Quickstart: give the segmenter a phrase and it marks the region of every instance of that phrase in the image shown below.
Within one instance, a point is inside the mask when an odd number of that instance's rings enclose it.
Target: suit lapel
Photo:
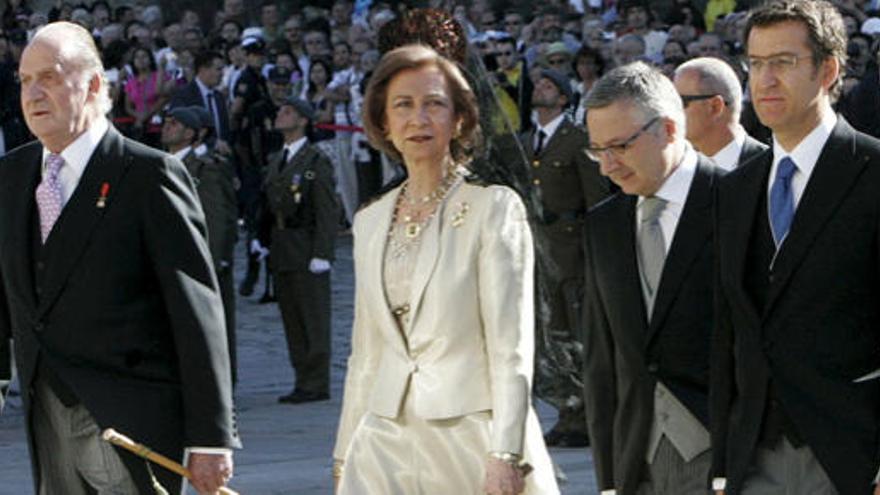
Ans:
[[[759,314],[754,301],[746,290],[745,283],[746,255],[748,251],[761,194],[766,194],[765,179],[769,172],[772,162],[772,151],[768,149],[741,166],[736,172],[726,176],[728,195],[725,205],[729,211],[725,211],[726,217],[718,219],[719,230],[716,234],[720,243],[726,243],[719,249],[730,254],[731,263],[728,265],[732,271],[732,276],[740,298],[740,302],[755,322],[759,322]]]
[[[714,172],[711,165],[700,159],[684,205],[680,220],[675,232],[669,254],[666,259],[649,327],[648,343],[661,327],[681,285],[693,264],[704,250],[711,231],[712,218],[711,214],[712,194],[711,189],[714,178]]]
[[[410,329],[414,326],[424,291],[435,269],[440,253],[441,244],[440,240],[442,220],[446,205],[456,193],[456,190],[460,187],[461,181],[447,193],[447,200],[440,203],[437,207],[436,215],[428,222],[425,232],[423,233],[412,279],[410,304],[411,308]]]
[[[19,213],[13,216],[15,220],[14,236],[10,236],[8,240],[10,252],[16,253],[15,258],[17,262],[12,264],[14,271],[8,275],[19,287],[16,293],[25,295],[30,308],[36,308],[36,300],[33,267],[33,249],[35,222],[39,222],[36,212],[35,190],[41,179],[42,155],[42,146],[34,145],[31,152],[22,165],[22,173],[17,176],[19,184],[10,185],[9,190],[14,191],[21,191],[25,193],[12,195],[11,210]]]
[[[614,320],[620,319],[621,328],[634,330],[621,332],[621,337],[627,339],[632,349],[642,349],[645,343],[647,320],[646,308],[642,291],[636,252],[636,237],[635,230],[637,197],[620,194],[616,199],[607,230],[596,238],[604,250],[599,258],[608,261],[608,268],[600,271],[609,275],[603,279],[603,285],[613,294],[619,294],[621,311]]]
[[[797,267],[813,245],[813,241],[837,209],[838,204],[845,199],[869,160],[869,156],[859,156],[856,152],[855,132],[842,117],[838,117],[838,122],[822,151],[798,205],[788,234],[777,254],[773,268],[778,283],[771,284],[766,307],[769,310]]]
[[[108,209],[113,207],[114,192],[130,164],[131,157],[124,154],[122,136],[111,126],[91,157],[73,194],[63,210],[48,238],[44,247],[46,251],[46,277],[44,283],[43,295],[40,299],[39,314],[44,314],[49,310],[62,290],[72,270],[76,266],[89,243],[93,233]],[[103,188],[108,191],[105,207],[98,207],[97,202]]]
[[[747,135],[746,136],[738,161],[737,167],[745,166],[758,157],[767,147],[755,139]]]
[[[384,260],[389,231],[397,198],[400,193],[400,186],[382,197],[376,202],[372,225],[369,228],[365,245],[366,259],[361,260],[367,267],[365,285],[368,296],[371,300],[369,307],[377,309],[374,317],[378,320],[380,329],[385,332],[390,340],[399,344],[401,349],[406,351],[407,345],[401,334],[397,330],[397,322],[393,319],[385,289],[384,276]]]

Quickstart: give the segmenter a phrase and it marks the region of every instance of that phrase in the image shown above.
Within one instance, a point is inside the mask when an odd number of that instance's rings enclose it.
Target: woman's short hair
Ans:
[[[365,131],[371,145],[398,162],[403,159],[386,133],[386,107],[389,85],[396,75],[402,71],[430,66],[437,67],[445,77],[453,104],[454,114],[460,125],[450,144],[450,149],[453,159],[460,164],[467,163],[481,140],[479,125],[479,112],[475,95],[459,67],[453,62],[439,54],[431,48],[423,45],[413,44],[400,47],[386,53],[382,58],[370,78],[366,91],[363,110],[363,118]]]

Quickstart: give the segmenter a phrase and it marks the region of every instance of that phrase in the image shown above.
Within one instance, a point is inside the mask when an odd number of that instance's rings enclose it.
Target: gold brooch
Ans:
[[[465,202],[459,203],[457,211],[451,216],[451,224],[453,227],[457,227],[461,226],[464,222],[465,217],[469,209],[469,205]]]

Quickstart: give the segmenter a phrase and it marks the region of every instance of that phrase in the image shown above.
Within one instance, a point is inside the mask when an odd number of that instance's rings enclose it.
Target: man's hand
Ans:
[[[213,494],[217,493],[220,487],[224,487],[232,477],[233,473],[233,462],[231,453],[222,454],[190,453],[188,461],[188,468],[192,476],[190,482],[200,495]]]
[[[262,246],[258,239],[252,239],[250,246],[250,253],[258,256],[258,261],[262,261],[268,256],[270,252],[268,248]]]

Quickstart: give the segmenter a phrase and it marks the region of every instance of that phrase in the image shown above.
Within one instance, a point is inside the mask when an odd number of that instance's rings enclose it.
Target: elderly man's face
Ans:
[[[26,122],[32,133],[48,148],[54,152],[59,152],[71,142],[83,131],[88,123],[86,109],[88,105],[95,105],[101,82],[97,76],[91,78],[82,70],[61,57],[61,41],[41,38],[27,47],[23,52],[19,69],[21,84],[21,103]]]

